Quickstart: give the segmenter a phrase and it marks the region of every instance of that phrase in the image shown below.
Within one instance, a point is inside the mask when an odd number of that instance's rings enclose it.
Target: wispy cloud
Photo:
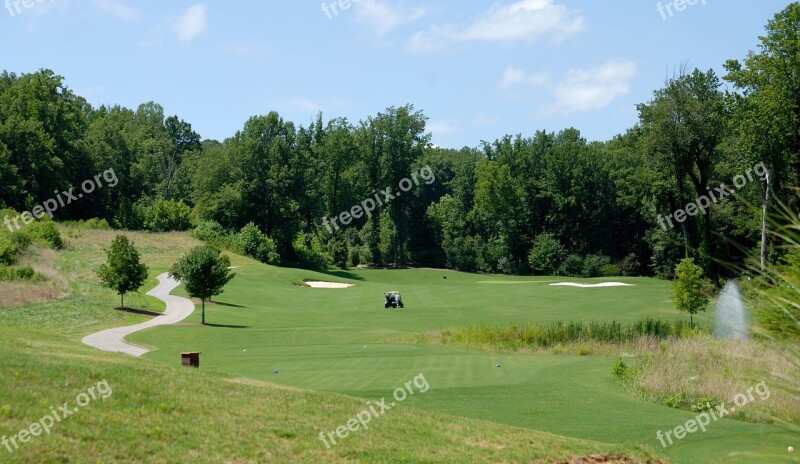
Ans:
[[[636,75],[636,67],[634,63],[629,61],[610,61],[598,67],[585,69],[575,69],[568,72],[564,78],[555,87],[553,93],[556,102],[542,111],[543,115],[562,114],[569,114],[601,109],[608,105],[617,98],[628,93],[630,89],[629,81]]]
[[[471,123],[475,126],[479,126],[494,125],[500,123],[500,117],[495,115],[479,115],[472,119]]]
[[[424,16],[429,10],[423,6],[407,6],[404,1],[399,4],[393,4],[389,2],[380,0],[373,0],[363,1],[363,0],[356,4],[355,16],[355,20],[360,23],[365,24],[374,29],[377,34],[384,35],[390,32],[397,27],[403,24],[412,22]]]
[[[264,58],[268,56],[270,52],[270,48],[268,46],[261,44],[237,43],[230,43],[221,47],[222,50],[230,54],[251,58]]]
[[[498,42],[503,43],[534,42],[540,39],[547,38],[557,42],[583,31],[586,27],[586,19],[576,10],[571,10],[566,6],[557,4],[552,0],[522,0],[509,4],[496,4],[471,23],[459,25],[444,24],[431,26],[428,30],[419,32],[412,37],[407,46],[410,51],[423,53],[440,50],[453,42]]]
[[[136,9],[121,2],[113,0],[92,0],[92,4],[101,10],[119,19],[126,21],[135,21],[141,18],[140,12]]]
[[[189,8],[178,17],[173,26],[174,31],[179,40],[183,42],[191,42],[198,36],[206,32],[207,28],[207,6],[203,4],[195,4]]]
[[[537,86],[544,85],[548,80],[548,74],[543,72],[542,73],[528,74],[523,70],[509,66],[505,71],[500,83],[500,88],[506,90],[520,84],[524,85]]]
[[[426,130],[434,135],[443,135],[455,133],[461,131],[458,125],[450,121],[433,121],[426,124]]]

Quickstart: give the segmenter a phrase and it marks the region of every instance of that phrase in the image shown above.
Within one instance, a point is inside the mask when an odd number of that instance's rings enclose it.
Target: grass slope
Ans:
[[[691,435],[664,451],[655,435],[684,423],[695,414],[649,403],[630,396],[613,382],[610,372],[613,358],[490,353],[449,347],[392,343],[385,341],[399,335],[474,323],[502,324],[564,320],[602,320],[633,321],[646,317],[679,318],[668,301],[669,283],[651,279],[617,279],[637,285],[633,287],[590,288],[552,287],[547,283],[563,280],[483,276],[448,272],[446,281],[439,270],[374,270],[325,274],[264,266],[238,257],[233,264],[242,266],[216,305],[206,306],[210,327],[199,326],[197,313],[183,326],[159,328],[133,335],[130,340],[157,348],[147,357],[174,364],[179,351],[203,350],[203,368],[294,386],[345,393],[375,400],[420,372],[424,373],[432,389],[414,399],[413,406],[432,411],[438,411],[634,448],[639,443],[682,462],[779,462],[787,459],[786,444],[793,441],[793,433],[779,427],[725,420],[715,423],[709,432]],[[337,280],[357,284],[351,289],[312,289],[294,285],[304,279]],[[382,293],[389,290],[401,290],[408,309],[399,311],[383,310]]]

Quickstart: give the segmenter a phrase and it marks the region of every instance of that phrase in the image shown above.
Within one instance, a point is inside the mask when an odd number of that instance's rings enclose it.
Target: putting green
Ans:
[[[787,459],[786,447],[793,435],[782,428],[723,419],[710,425],[707,432],[690,435],[665,450],[656,439],[656,430],[666,431],[686,422],[694,414],[638,400],[621,390],[610,377],[611,357],[501,354],[438,346],[423,346],[385,343],[389,337],[465,324],[499,324],[577,320],[612,320],[630,322],[646,317],[681,319],[669,304],[669,282],[642,278],[591,279],[582,282],[591,283],[612,280],[636,285],[593,289],[525,284],[563,281],[465,274],[432,270],[368,270],[325,274],[270,267],[236,257],[237,275],[214,304],[206,304],[207,326],[199,326],[199,309],[183,325],[151,329],[128,337],[131,342],[155,347],[147,357],[174,364],[179,363],[179,351],[202,350],[201,368],[306,388],[339,392],[369,399],[389,398],[393,390],[422,372],[431,387],[426,393],[413,395],[402,406],[434,410],[581,438],[626,445],[642,444],[681,462],[779,462]],[[295,285],[307,279],[358,284],[348,289],[313,289]],[[384,310],[384,291],[400,290],[407,309]],[[695,319],[705,324],[705,315]],[[502,285],[480,285],[491,281]]]

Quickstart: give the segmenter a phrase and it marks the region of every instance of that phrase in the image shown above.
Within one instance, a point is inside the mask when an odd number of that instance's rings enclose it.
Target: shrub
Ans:
[[[558,272],[562,275],[573,276],[580,276],[583,268],[583,258],[576,254],[571,254],[566,257],[563,262]]]
[[[600,270],[600,276],[605,277],[611,277],[620,276],[621,274],[619,267],[613,264],[608,264],[603,266]]]
[[[610,258],[603,255],[589,255],[584,259],[581,274],[584,277],[599,277],[603,275],[602,272],[603,267],[610,264]]]
[[[110,230],[111,227],[106,219],[92,218],[81,222],[80,226],[87,229],[98,230]]]
[[[552,275],[557,273],[566,255],[566,250],[560,242],[550,233],[539,234],[534,240],[533,246],[528,256],[528,262],[534,274],[539,275]]]
[[[638,276],[640,272],[641,265],[637,258],[635,254],[631,253],[625,257],[622,263],[621,270],[623,276]]]
[[[332,258],[324,249],[318,237],[312,234],[299,233],[293,242],[293,249],[297,255],[300,266],[314,269],[326,270],[331,266]]]
[[[57,228],[56,227],[54,222],[47,220],[39,221],[33,223],[26,228],[25,233],[30,234],[33,240],[45,246],[58,249],[63,247],[63,241]]]
[[[8,235],[0,232],[0,264],[9,265],[13,264],[16,260],[16,256],[19,250],[18,244]]]
[[[218,245],[223,245],[226,240],[227,232],[218,222],[211,220],[206,220],[200,222],[193,230],[191,234],[193,237],[209,244]]]
[[[10,267],[11,266],[0,265],[0,281],[6,281],[21,280],[32,281],[39,280],[40,276],[30,266]]]
[[[611,371],[613,375],[619,379],[624,379],[628,373],[629,367],[627,366],[622,358],[618,358],[612,367]]]
[[[244,254],[265,263],[276,265],[280,262],[280,258],[277,252],[277,248],[275,242],[258,228],[252,221],[242,228],[236,237],[236,244],[240,251]]]
[[[158,200],[152,206],[147,209],[144,225],[145,229],[155,232],[182,231],[188,230],[191,226],[190,214],[191,210],[183,201],[163,200]]]

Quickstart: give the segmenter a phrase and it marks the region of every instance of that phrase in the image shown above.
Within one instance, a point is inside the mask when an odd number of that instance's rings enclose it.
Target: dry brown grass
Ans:
[[[735,396],[763,381],[769,389],[770,397],[762,401],[757,395],[754,401],[736,411],[736,416],[742,419],[760,422],[784,422],[800,426],[800,360],[786,344],[773,341],[753,341],[718,340],[708,336],[700,336],[692,338],[673,340],[661,343],[658,349],[639,352],[645,356],[635,386],[636,391],[649,400],[661,402],[668,398],[682,395],[690,401],[708,397],[730,404]]]

